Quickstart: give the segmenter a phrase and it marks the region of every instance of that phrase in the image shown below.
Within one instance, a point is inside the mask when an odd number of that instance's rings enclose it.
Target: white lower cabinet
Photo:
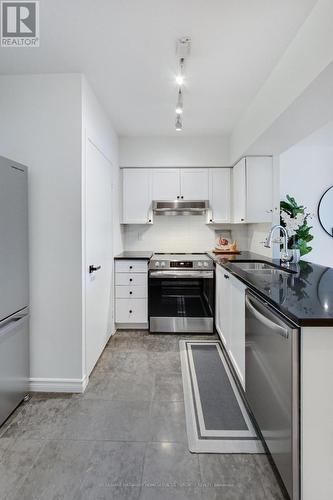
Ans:
[[[118,298],[116,301],[116,323],[147,323],[147,299],[145,298],[137,299],[139,298],[131,299]]]
[[[216,328],[221,339],[227,349],[230,343],[231,317],[231,298],[229,293],[230,283],[230,275],[220,266],[216,266],[216,313],[215,320]]]
[[[115,266],[115,320],[117,324],[135,325],[140,324],[146,324],[148,321],[148,260],[117,260]]]
[[[223,268],[219,264],[216,268],[216,313],[215,318],[216,328],[243,387],[245,387],[245,294],[246,286]]]
[[[238,279],[231,275],[230,278],[231,313],[231,320],[230,343],[228,350],[229,355],[236,371],[243,386],[245,389],[245,294],[246,286],[241,283]]]

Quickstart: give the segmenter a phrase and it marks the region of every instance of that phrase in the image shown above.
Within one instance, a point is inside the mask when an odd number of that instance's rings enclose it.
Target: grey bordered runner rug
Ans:
[[[264,453],[261,442],[257,435],[226,361],[219,341],[210,341],[182,340],[180,344],[180,349],[186,420],[187,433],[190,451],[196,453]]]

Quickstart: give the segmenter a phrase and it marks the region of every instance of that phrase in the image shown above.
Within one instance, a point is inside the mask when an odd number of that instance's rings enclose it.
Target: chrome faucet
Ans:
[[[281,261],[289,266],[289,262],[292,260],[292,256],[289,254],[288,249],[288,239],[289,237],[288,232],[286,228],[280,225],[274,225],[271,229],[268,235],[264,244],[265,247],[270,248],[271,248],[273,237],[273,235],[277,229],[283,233],[283,247],[281,255]]]

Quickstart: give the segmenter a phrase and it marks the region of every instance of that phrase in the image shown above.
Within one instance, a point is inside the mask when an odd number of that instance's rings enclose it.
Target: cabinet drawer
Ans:
[[[147,298],[147,286],[129,286],[125,285],[127,286],[116,286],[116,298],[121,298],[119,299],[126,298]]]
[[[124,285],[135,286],[147,286],[147,281],[148,277],[147,274],[141,273],[142,274],[134,273],[116,273],[115,278],[115,284],[120,286]]]
[[[120,298],[116,300],[116,323],[145,323],[148,321],[147,304],[147,299],[141,298],[128,299]]]
[[[115,269],[116,273],[147,273],[148,271],[148,261],[146,260],[118,260],[115,264]]]

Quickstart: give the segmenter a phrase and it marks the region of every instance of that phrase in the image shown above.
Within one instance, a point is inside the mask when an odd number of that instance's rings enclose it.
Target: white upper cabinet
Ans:
[[[179,199],[180,195],[180,169],[176,168],[157,168],[152,170],[152,196],[153,200],[160,201],[169,201]]]
[[[272,158],[268,157],[248,157],[246,160],[247,182],[247,215],[246,213],[247,222],[272,222],[273,204],[273,165]]]
[[[233,217],[232,215],[233,222],[245,222],[246,218],[246,161],[244,157],[233,167],[232,180],[232,209]]]
[[[180,191],[181,199],[188,200],[209,200],[209,168],[186,168],[184,169],[180,169],[180,187],[181,187]]]
[[[230,222],[230,213],[231,209],[230,205],[231,199],[230,193],[231,187],[231,168],[211,168],[209,171],[209,198],[210,204],[209,223],[225,223]]]
[[[122,222],[125,224],[147,224],[152,222],[151,206],[152,196],[152,173],[151,169],[133,168],[123,169],[123,217]]]
[[[232,220],[236,223],[254,223],[271,222],[273,210],[273,173],[272,158],[268,157],[248,157],[240,160],[233,168],[232,181]]]

